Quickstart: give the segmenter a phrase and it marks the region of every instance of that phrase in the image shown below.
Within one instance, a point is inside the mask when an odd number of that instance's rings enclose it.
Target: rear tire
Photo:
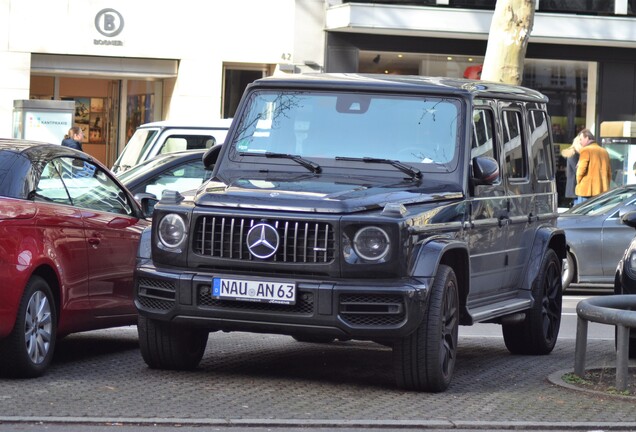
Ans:
[[[196,368],[202,359],[207,343],[209,333],[204,331],[151,319],[140,315],[138,319],[138,329],[140,349],[143,359],[150,368],[157,369],[180,370],[191,370]]]
[[[542,355],[550,353],[556,344],[560,326],[562,306],[562,293],[560,261],[555,251],[549,248],[544,256],[540,271],[533,284],[532,293],[534,300],[534,305],[528,310],[524,321],[516,324],[502,325],[503,335],[506,347],[512,354],[537,355]]]
[[[422,322],[414,333],[396,342],[393,347],[394,363],[397,385],[401,388],[420,391],[439,392],[446,390],[450,384],[454,370],[458,338],[459,306],[457,281],[453,268],[440,264],[431,289]]]
[[[19,306],[15,324],[13,330],[5,339],[0,342],[0,372],[6,376],[25,378],[30,378],[43,375],[51,362],[56,342],[57,328],[57,316],[52,292],[47,282],[39,276],[32,276],[26,286]]]

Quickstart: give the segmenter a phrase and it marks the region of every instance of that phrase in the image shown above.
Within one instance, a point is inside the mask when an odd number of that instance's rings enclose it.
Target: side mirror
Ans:
[[[625,214],[636,211],[636,205],[632,204],[624,207],[619,210],[619,218],[622,218]]]
[[[140,205],[142,210],[143,217],[147,219],[151,218],[154,211],[154,207],[159,201],[155,195],[148,193],[138,193],[134,195],[134,197]]]
[[[215,145],[206,151],[202,157],[203,163],[207,170],[214,166],[218,158],[222,145]]]
[[[495,183],[499,180],[500,172],[498,163],[494,158],[485,156],[478,156],[472,159],[473,180],[475,185],[491,185]]]
[[[622,223],[630,227],[635,228],[636,228],[636,211],[631,211],[624,214],[620,217]]]

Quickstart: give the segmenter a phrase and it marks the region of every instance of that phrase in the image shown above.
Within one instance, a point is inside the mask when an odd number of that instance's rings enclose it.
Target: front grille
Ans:
[[[176,293],[175,284],[172,282],[158,279],[146,278],[139,278],[137,282],[138,299],[141,305],[147,309],[168,310],[174,306]]]
[[[390,294],[342,294],[339,299],[340,311],[340,316],[344,321],[353,326],[363,326],[367,327],[376,326],[388,326],[400,324],[404,321],[406,314],[404,303],[402,296]]]
[[[313,292],[298,290],[296,304],[292,305],[274,304],[244,301],[224,300],[218,300],[211,297],[211,285],[202,285],[197,288],[198,294],[198,305],[205,307],[212,307],[220,309],[243,310],[270,312],[277,312],[291,314],[305,314],[309,315],[313,314],[314,308],[314,297]]]
[[[241,260],[254,260],[246,245],[247,235],[251,227],[258,223],[265,222],[275,228],[280,238],[280,244],[275,254],[267,260],[288,263],[331,263],[334,258],[335,239],[334,230],[331,224],[323,222],[299,221],[280,219],[249,218],[211,215],[199,216],[196,222],[193,242],[192,246],[195,253],[204,256]]]

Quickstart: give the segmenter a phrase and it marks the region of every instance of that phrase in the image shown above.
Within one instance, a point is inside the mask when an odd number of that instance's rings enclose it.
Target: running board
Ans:
[[[472,317],[473,323],[481,322],[491,320],[495,318],[499,318],[528,310],[532,305],[532,300],[529,298],[515,298],[480,307],[468,309],[470,316]]]

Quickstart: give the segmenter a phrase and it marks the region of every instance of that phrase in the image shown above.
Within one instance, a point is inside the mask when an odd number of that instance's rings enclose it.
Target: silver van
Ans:
[[[220,119],[206,124],[185,124],[181,122],[161,121],[144,124],[138,127],[119,156],[111,169],[115,174],[119,174],[157,155],[179,151],[209,148],[216,144],[223,144],[232,119]]]

